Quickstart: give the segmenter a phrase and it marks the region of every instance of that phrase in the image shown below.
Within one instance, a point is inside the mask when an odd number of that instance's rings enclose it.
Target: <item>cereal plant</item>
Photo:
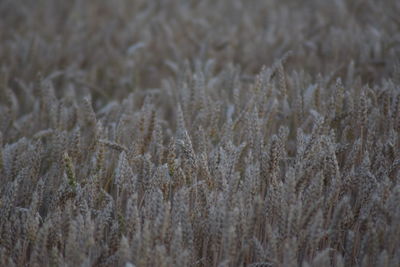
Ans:
[[[201,0],[112,0],[1,0],[0,5],[0,266],[216,266],[288,267],[293,266],[400,266],[400,18],[400,2],[392,0],[336,0],[330,1],[296,0]]]

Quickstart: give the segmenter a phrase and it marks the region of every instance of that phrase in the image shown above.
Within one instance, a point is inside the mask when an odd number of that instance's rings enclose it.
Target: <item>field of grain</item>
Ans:
[[[115,266],[128,267],[157,266],[248,267],[400,266],[400,1],[392,0],[196,0],[0,0],[0,266]]]

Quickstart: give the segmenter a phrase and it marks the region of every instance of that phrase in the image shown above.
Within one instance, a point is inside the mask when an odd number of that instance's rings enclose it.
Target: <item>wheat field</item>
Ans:
[[[0,0],[0,266],[200,266],[303,267],[344,266],[400,266],[400,18],[400,0],[302,0],[133,0]]]

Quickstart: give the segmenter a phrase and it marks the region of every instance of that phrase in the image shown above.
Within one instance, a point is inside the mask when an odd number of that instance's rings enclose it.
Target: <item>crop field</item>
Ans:
[[[74,266],[168,267],[172,266],[227,267],[289,267],[400,266],[400,1],[392,0],[85,0],[0,0],[0,266]]]

